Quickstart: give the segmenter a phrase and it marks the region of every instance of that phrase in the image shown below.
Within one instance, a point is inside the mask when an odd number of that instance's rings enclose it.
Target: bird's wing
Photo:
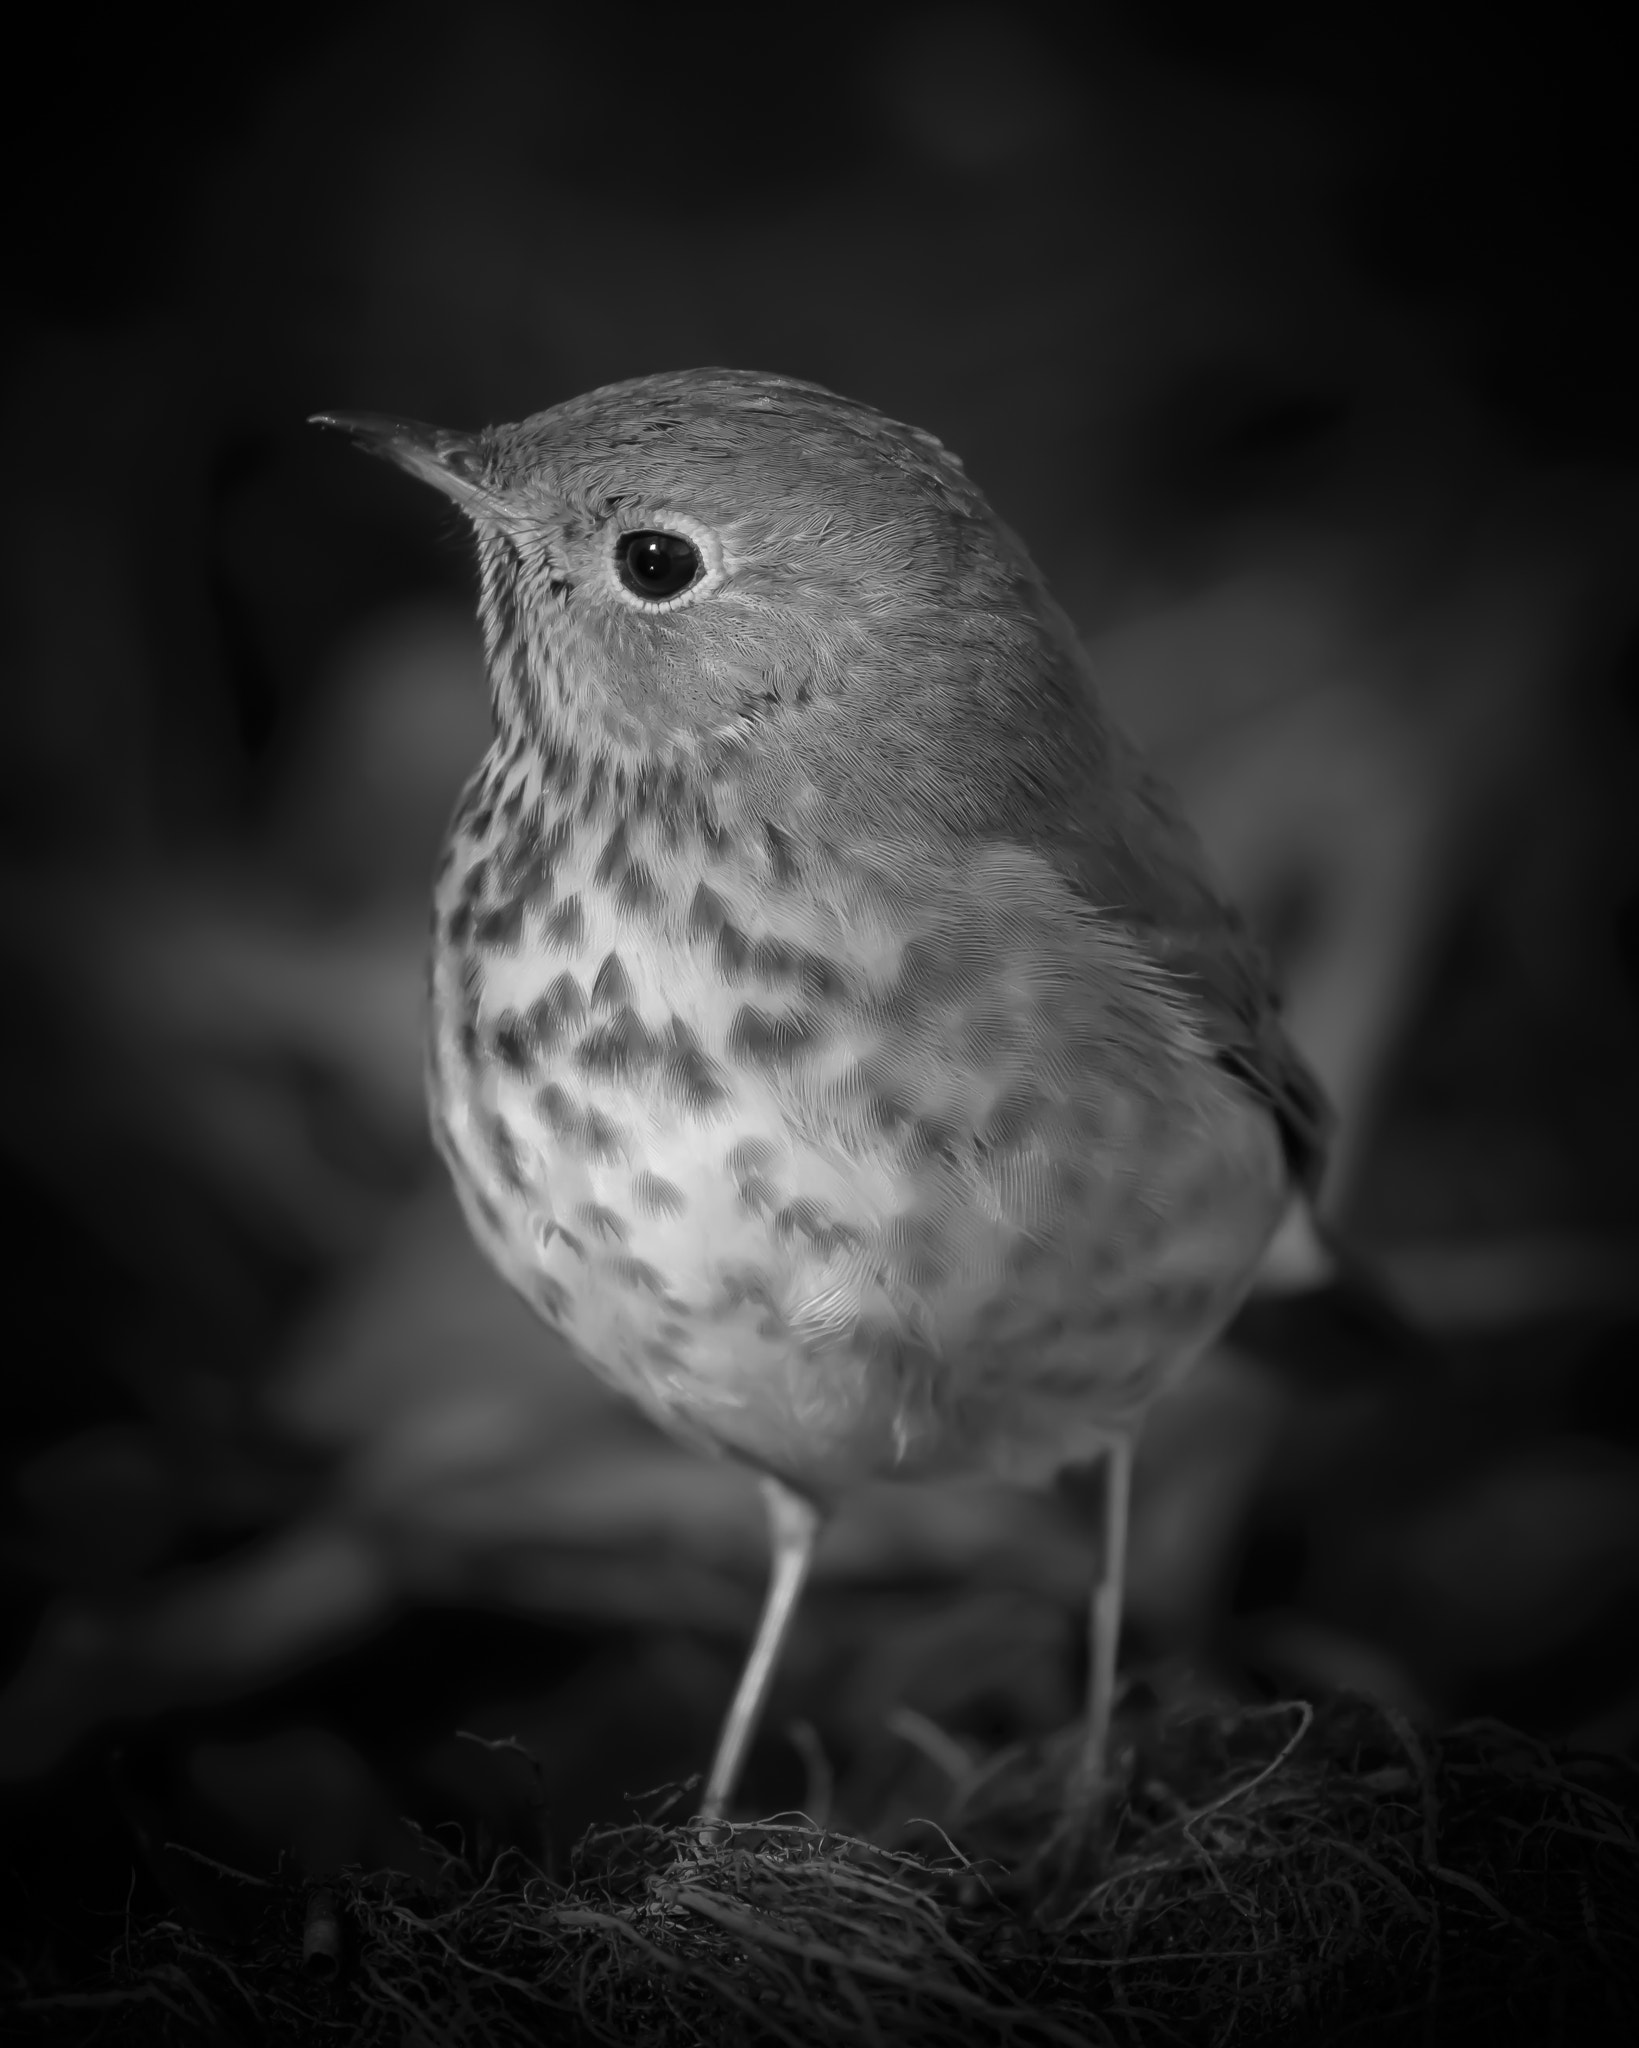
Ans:
[[[1071,841],[1055,849],[1059,868],[1078,896],[1129,931],[1147,955],[1180,985],[1221,1064],[1268,1104],[1277,1120],[1295,1182],[1312,1194],[1323,1169],[1334,1116],[1322,1088],[1284,1030],[1264,955],[1237,911],[1217,894],[1208,877],[1208,862],[1196,835],[1137,757],[1112,735],[1110,744],[1127,755],[1106,787],[1122,794],[1117,802],[1100,805],[1095,819]]]

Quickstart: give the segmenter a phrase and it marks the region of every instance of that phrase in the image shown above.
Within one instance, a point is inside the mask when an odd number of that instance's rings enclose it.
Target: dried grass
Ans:
[[[1619,1759],[1554,1750],[1495,1723],[1471,1723],[1436,1737],[1375,1706],[1349,1699],[1177,1718],[1151,1731],[1133,1759],[1126,1790],[1091,1835],[1066,1830],[1061,1806],[1072,1740],[1002,1753],[953,1785],[948,1813],[914,1828],[917,1847],[876,1845],[792,1816],[700,1836],[675,1790],[630,1825],[591,1832],[560,1882],[508,1851],[482,1872],[451,1853],[434,1881],[354,1869],[331,1881],[324,1899],[292,1877],[271,1883],[257,1936],[232,1950],[170,1920],[129,1929],[100,1984],[46,1994],[20,1986],[3,2014],[9,2038],[80,2043],[404,2044],[404,2048],[515,2048],[544,2041],[634,2044],[1010,2044],[1498,2042],[1585,2043],[1639,2039],[1639,1775]],[[343,1934],[338,1966],[320,1940],[303,1969],[303,1927],[335,1907]]]

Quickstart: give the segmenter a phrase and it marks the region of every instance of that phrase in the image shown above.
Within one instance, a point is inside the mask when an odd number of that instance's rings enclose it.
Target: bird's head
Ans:
[[[703,369],[648,377],[603,388],[517,423],[466,435],[374,415],[321,415],[444,492],[468,514],[479,537],[484,626],[498,722],[505,732],[531,731],[616,760],[721,766],[731,757],[785,785],[800,762],[803,781],[844,801],[849,784],[888,776],[908,802],[921,786],[960,802],[979,752],[1061,745],[1072,705],[1085,709],[1072,634],[1025,554],[954,458],[932,437],[815,386],[772,375]]]

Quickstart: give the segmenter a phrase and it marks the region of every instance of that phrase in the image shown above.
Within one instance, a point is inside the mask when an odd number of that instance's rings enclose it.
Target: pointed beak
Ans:
[[[490,454],[483,433],[470,435],[401,418],[367,413],[337,412],[311,415],[309,423],[344,431],[361,447],[394,463],[429,483],[473,513],[493,505],[493,493],[486,480]]]

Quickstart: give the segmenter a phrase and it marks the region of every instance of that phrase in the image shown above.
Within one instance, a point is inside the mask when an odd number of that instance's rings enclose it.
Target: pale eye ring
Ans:
[[[614,556],[617,573],[624,588],[638,599],[653,603],[664,603],[690,588],[703,575],[705,567],[699,548],[686,536],[657,529],[648,529],[621,534],[615,545]]]

